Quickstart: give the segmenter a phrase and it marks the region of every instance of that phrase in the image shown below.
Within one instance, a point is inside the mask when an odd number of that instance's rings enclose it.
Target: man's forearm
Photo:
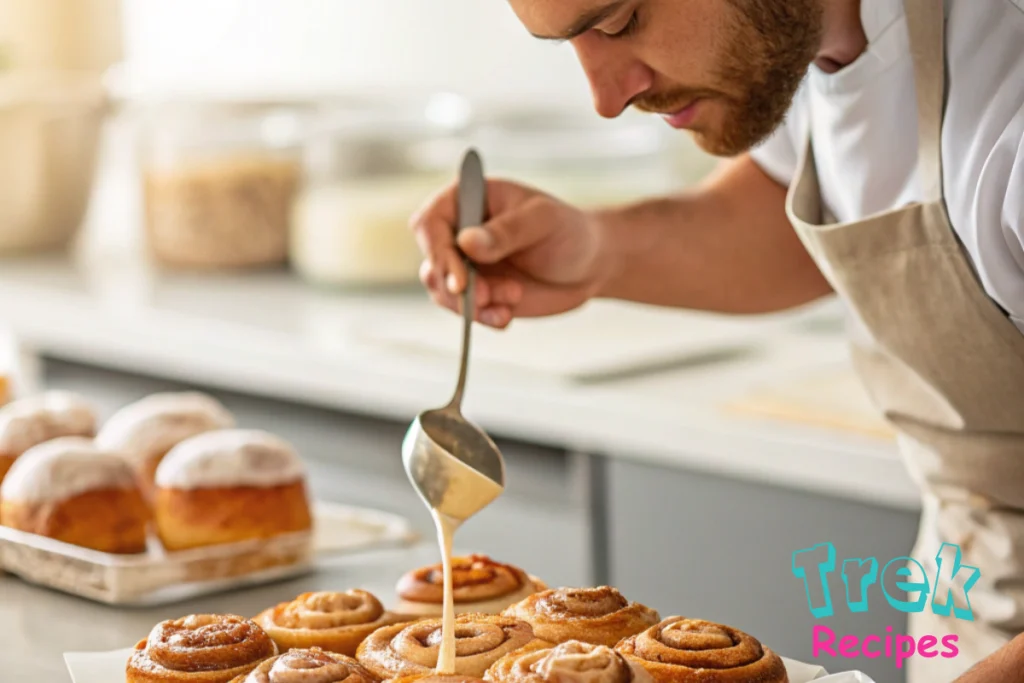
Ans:
[[[767,176],[747,156],[730,161],[702,186],[683,196],[649,201],[627,208],[604,211],[599,216],[607,262],[607,274],[599,296],[677,307],[741,314],[766,313],[802,305],[830,293],[830,287],[806,251],[785,215],[785,190]]]

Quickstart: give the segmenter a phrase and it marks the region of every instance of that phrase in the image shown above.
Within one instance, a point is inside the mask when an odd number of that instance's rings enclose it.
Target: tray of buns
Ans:
[[[655,608],[629,600],[612,586],[552,589],[520,569],[479,555],[453,558],[453,585],[457,607],[455,677],[435,674],[440,649],[442,573],[439,565],[412,570],[401,577],[389,601],[363,589],[303,594],[249,616],[229,614],[192,614],[160,622],[120,651],[64,654],[73,683],[172,683],[378,683],[385,681],[444,683],[676,683],[680,681],[756,681],[760,683],[871,683],[863,674],[828,675],[822,667],[783,658],[752,635],[735,628],[695,618],[663,615]]]
[[[100,427],[87,400],[68,392],[52,391],[13,402],[0,409],[0,568],[31,582],[112,605],[154,605],[295,576],[314,570],[317,563],[336,556],[403,546],[417,540],[406,519],[380,511],[314,501],[308,497],[305,465],[292,445],[263,430],[237,428],[232,415],[213,398],[196,392],[155,394],[123,408]]]

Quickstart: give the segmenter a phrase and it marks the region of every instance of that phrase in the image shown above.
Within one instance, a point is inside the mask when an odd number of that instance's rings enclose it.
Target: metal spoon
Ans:
[[[471,263],[466,259],[467,285],[463,294],[462,307],[464,324],[460,371],[454,395],[446,406],[421,413],[410,426],[402,445],[403,462],[409,479],[428,507],[454,520],[464,521],[483,509],[502,493],[505,483],[505,465],[499,449],[487,435],[462,415],[461,408],[466,381],[471,332],[473,322],[475,273]],[[469,150],[462,163],[458,193],[458,229],[483,225],[486,211],[486,185],[481,159],[474,150]]]

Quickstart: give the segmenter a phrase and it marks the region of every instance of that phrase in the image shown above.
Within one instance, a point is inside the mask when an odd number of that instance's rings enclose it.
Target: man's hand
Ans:
[[[953,683],[1021,683],[1024,679],[1024,633],[998,651],[979,663]]]
[[[501,329],[514,318],[550,315],[570,310],[597,296],[667,306],[739,314],[772,312],[808,303],[832,291],[792,227],[785,212],[786,190],[764,173],[748,155],[728,161],[704,183],[678,195],[590,212],[581,211],[537,190],[506,181],[488,182],[489,219],[483,227],[463,231],[455,241],[457,187],[451,186],[435,197],[411,222],[425,259],[420,276],[436,302],[457,312],[466,277],[459,248],[479,267],[475,319]]]
[[[580,306],[599,292],[604,268],[601,262],[601,240],[595,217],[539,191],[512,182],[489,180],[487,191],[489,217],[485,225],[464,230],[455,238],[457,219],[457,185],[450,186],[433,198],[412,220],[411,224],[425,257],[420,276],[435,302],[454,311],[460,311],[460,296],[466,285],[466,271],[459,249],[477,265],[476,300],[476,319],[486,325],[503,329],[515,317],[543,316],[564,312]]]

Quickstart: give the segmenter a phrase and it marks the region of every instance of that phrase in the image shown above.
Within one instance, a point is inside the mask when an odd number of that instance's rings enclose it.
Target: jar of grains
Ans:
[[[147,117],[143,130],[141,155],[145,226],[149,250],[156,262],[165,267],[204,270],[262,268],[283,265],[287,261],[292,205],[301,181],[299,157],[302,118],[299,110],[283,107],[251,105],[189,106],[163,107],[158,114]]]

